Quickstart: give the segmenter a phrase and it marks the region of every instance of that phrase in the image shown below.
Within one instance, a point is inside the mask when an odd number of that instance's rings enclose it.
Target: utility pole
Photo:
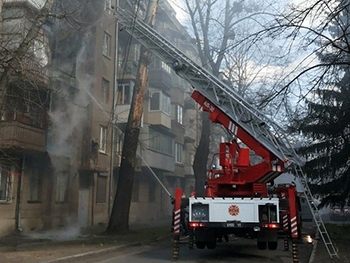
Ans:
[[[114,165],[115,138],[116,118],[116,94],[118,87],[118,64],[119,60],[118,55],[118,45],[119,47],[118,40],[119,42],[118,34],[119,30],[118,21],[117,19],[115,22],[115,47],[114,68],[114,72],[112,102],[113,103],[112,108],[112,115],[111,128],[112,126],[111,135],[111,143],[110,166],[110,177],[109,181],[108,204],[108,216],[110,216],[112,211],[113,194],[112,193],[113,187]],[[119,8],[119,0],[116,0],[116,5],[115,9]]]

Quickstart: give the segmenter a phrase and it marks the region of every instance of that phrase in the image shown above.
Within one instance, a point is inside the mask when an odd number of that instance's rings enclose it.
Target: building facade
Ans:
[[[116,188],[124,131],[136,76],[140,44],[118,29],[114,9],[116,0],[90,1],[81,8],[76,7],[85,0],[63,1],[53,7],[53,13],[63,14],[65,10],[74,10],[63,18],[58,15],[45,23],[32,41],[21,62],[8,80],[1,113],[0,132],[1,169],[0,178],[0,236],[19,231],[27,231],[69,226],[86,227],[107,223]],[[130,224],[150,225],[163,220],[170,223],[172,211],[169,197],[159,181],[173,194],[176,187],[182,187],[190,191],[194,186],[193,179],[192,162],[198,140],[198,110],[189,97],[190,87],[176,75],[166,64],[154,57],[150,66],[149,85],[144,104],[144,114],[138,149],[139,149],[130,215]],[[40,9],[30,1],[7,1],[2,4],[1,36],[2,58],[11,58],[26,35]],[[189,39],[184,29],[175,18],[175,13],[166,1],[162,1],[158,10],[156,28],[189,54],[195,56],[195,48],[182,39]],[[6,64],[0,66],[2,74],[6,74]],[[140,11],[146,8],[140,1]]]

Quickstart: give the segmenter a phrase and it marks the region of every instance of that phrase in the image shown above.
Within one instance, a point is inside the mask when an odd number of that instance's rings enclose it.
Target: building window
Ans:
[[[11,175],[9,167],[4,166],[0,166],[0,202],[6,202],[11,201]]]
[[[150,110],[153,111],[159,111],[160,109],[160,92],[152,92],[152,96],[150,102]]]
[[[42,180],[39,171],[40,170],[36,167],[31,167],[28,172],[29,176],[29,187],[28,198],[28,202],[39,202],[41,201],[42,189]]]
[[[173,156],[173,137],[169,136],[158,131],[154,130],[150,128],[149,133],[149,145],[150,149],[172,156]]]
[[[103,102],[107,104],[109,101],[110,86],[110,82],[104,78],[102,78],[101,89],[101,98],[102,102]]]
[[[176,143],[175,144],[175,162],[178,163],[183,163],[183,145]]]
[[[106,32],[104,32],[103,45],[103,55],[107,57],[110,57],[111,41],[111,36]]]
[[[106,199],[107,181],[108,175],[105,173],[100,173],[97,178],[97,184],[96,199],[96,203],[106,203]]]
[[[112,0],[105,0],[105,11],[106,11],[110,14],[112,10],[111,1]]]
[[[132,95],[133,89],[130,84],[120,84],[118,85],[117,96],[117,104],[120,105],[124,104],[127,105],[131,104]]]
[[[179,105],[176,105],[176,120],[179,124],[183,124],[183,107]]]
[[[99,147],[99,151],[105,153],[106,151],[106,144],[107,132],[107,128],[103,126],[100,126],[100,130]]]
[[[166,63],[162,61],[161,64],[162,69],[168,73],[169,74],[171,74],[171,70],[170,66],[166,64]]]
[[[161,110],[165,113],[169,115],[171,114],[171,102],[170,97],[165,95],[165,94],[162,93],[162,101]]]
[[[140,56],[140,51],[141,47],[140,44],[135,44],[131,46],[130,57],[131,60],[137,63],[139,62]]]
[[[152,91],[152,97],[150,100],[150,111],[161,111],[169,115],[171,114],[171,102],[170,97],[159,91]]]
[[[57,203],[66,203],[68,200],[68,187],[69,177],[67,172],[61,172],[56,175],[56,198],[55,198]]]
[[[142,20],[145,19],[147,7],[147,3],[146,5],[145,1],[138,1],[138,4],[133,6],[135,6],[134,14],[137,14],[138,18]]]

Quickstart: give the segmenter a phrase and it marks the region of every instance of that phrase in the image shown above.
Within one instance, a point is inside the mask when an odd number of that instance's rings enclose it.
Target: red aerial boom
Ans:
[[[193,99],[202,106],[203,110],[209,113],[209,119],[215,123],[220,123],[237,138],[230,142],[226,142],[220,143],[218,154],[214,155],[207,178],[206,196],[215,197],[253,196],[267,197],[266,183],[270,182],[284,172],[284,160],[278,158],[255,138],[231,119],[203,95],[195,90],[192,95]],[[251,151],[255,153],[254,159],[256,163],[251,166],[250,157]],[[241,147],[238,142],[238,138],[246,147]],[[215,163],[218,158],[219,162]]]

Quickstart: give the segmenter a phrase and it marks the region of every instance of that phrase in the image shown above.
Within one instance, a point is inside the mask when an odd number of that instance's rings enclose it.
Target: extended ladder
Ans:
[[[125,30],[146,47],[155,55],[172,67],[177,67],[176,73],[185,80],[221,110],[242,128],[255,138],[278,158],[282,160],[295,162],[301,164],[302,162],[293,151],[288,139],[280,126],[250,105],[235,90],[228,86],[212,74],[192,61],[188,56],[184,54],[158,33],[152,28],[135,17],[135,15],[124,9],[117,9],[118,19],[121,26],[120,30]]]
[[[120,30],[125,30],[154,54],[164,62],[173,67],[177,74],[188,82],[194,88],[219,108],[223,112],[270,151],[278,158],[290,164],[292,163],[297,167],[296,172],[304,188],[304,191],[319,231],[331,257],[336,256],[337,254],[317,209],[313,203],[313,198],[310,190],[307,184],[306,177],[302,171],[301,166],[303,163],[289,143],[289,140],[281,127],[261,112],[253,107],[239,94],[233,89],[220,80],[208,71],[198,65],[158,33],[152,28],[137,18],[136,15],[124,9],[117,8],[117,18],[121,27]]]
[[[304,189],[304,193],[308,202],[311,211],[316,225],[320,235],[324,243],[329,255],[331,258],[336,257],[338,257],[338,252],[331,239],[325,226],[320,213],[318,209],[316,204],[314,203],[314,199],[310,189],[308,185],[306,176],[301,167],[300,166],[295,164],[294,166],[294,170],[300,181]]]

